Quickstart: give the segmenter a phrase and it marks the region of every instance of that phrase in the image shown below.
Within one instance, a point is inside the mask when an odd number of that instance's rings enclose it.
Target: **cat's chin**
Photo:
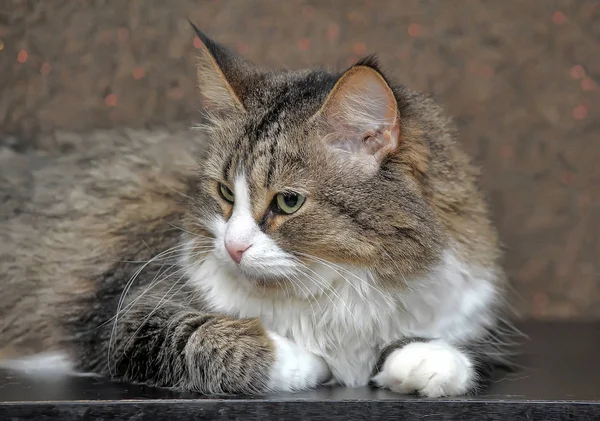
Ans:
[[[281,281],[281,279],[277,277],[268,275],[252,273],[241,269],[239,271],[240,277],[244,279],[248,283],[252,286],[261,289],[273,289],[278,287]]]

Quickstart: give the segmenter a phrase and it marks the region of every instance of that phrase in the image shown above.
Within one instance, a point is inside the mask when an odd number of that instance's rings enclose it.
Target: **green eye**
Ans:
[[[276,198],[277,208],[280,212],[287,214],[292,214],[296,212],[303,204],[305,200],[305,196],[301,195],[297,193],[278,193]]]
[[[234,202],[235,197],[233,192],[225,185],[221,183],[219,183],[219,192],[222,198],[226,201],[231,204],[235,203]]]

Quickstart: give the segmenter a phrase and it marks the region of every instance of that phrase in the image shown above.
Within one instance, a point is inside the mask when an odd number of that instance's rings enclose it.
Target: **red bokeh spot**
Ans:
[[[363,42],[359,42],[354,44],[353,49],[354,54],[359,55],[363,55],[366,53],[367,47],[366,49],[366,44]]]
[[[144,77],[145,76],[145,72],[143,68],[139,66],[137,66],[133,69],[132,74],[134,78],[134,79],[138,80]]]
[[[195,36],[193,42],[194,47],[198,49],[200,49],[202,47],[202,43],[198,36]]]
[[[420,25],[416,23],[411,23],[408,28],[408,32],[409,36],[414,37],[418,36],[420,34],[421,30]]]
[[[25,63],[28,59],[28,52],[25,50],[20,50],[17,56],[17,61],[20,63]]]
[[[595,89],[595,82],[589,77],[585,77],[581,82],[581,89],[585,91],[590,91]]]
[[[580,79],[584,77],[585,76],[585,72],[584,68],[580,65],[576,65],[572,67],[570,73],[572,78],[576,79]]]
[[[338,39],[340,32],[340,26],[335,23],[333,23],[328,26],[326,34],[327,38],[331,41]]]
[[[42,75],[48,75],[51,71],[51,66],[49,63],[45,62],[41,65],[40,71]]]
[[[246,54],[248,53],[250,49],[248,45],[249,44],[247,44],[243,42],[239,42],[237,45],[237,51],[241,54]]]
[[[566,172],[566,171],[559,176],[560,180],[563,184],[568,185],[572,183],[574,179],[574,174],[570,172]]]
[[[552,20],[554,24],[559,25],[561,25],[565,23],[567,19],[566,15],[561,11],[555,11],[552,16]]]
[[[168,95],[170,98],[178,100],[184,97],[184,90],[180,87],[174,87],[176,88],[172,88],[168,91]]]
[[[105,97],[105,104],[110,107],[115,107],[117,104],[117,97],[116,95],[111,93]]]
[[[298,42],[297,44],[299,49],[303,51],[307,51],[310,47],[310,40],[307,38],[301,38]]]
[[[586,107],[584,105],[580,104],[574,108],[572,114],[575,119],[579,120],[583,119],[587,117],[588,111]]]

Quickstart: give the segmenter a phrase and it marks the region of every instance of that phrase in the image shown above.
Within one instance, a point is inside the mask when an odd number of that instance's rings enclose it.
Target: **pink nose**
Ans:
[[[239,264],[243,256],[244,252],[250,248],[251,244],[240,243],[234,242],[225,242],[225,247],[230,256],[235,263]]]

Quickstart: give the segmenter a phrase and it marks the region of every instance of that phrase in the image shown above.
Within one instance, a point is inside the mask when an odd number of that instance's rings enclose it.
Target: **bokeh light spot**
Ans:
[[[303,51],[307,51],[310,47],[310,40],[307,38],[301,38],[298,42],[297,44],[299,49]]]
[[[246,54],[248,53],[250,49],[247,43],[241,42],[239,42],[236,47],[238,52],[241,54]]]
[[[576,65],[572,67],[570,73],[572,78],[576,79],[580,79],[584,77],[585,76],[585,72],[584,68],[580,65]]]
[[[193,42],[194,47],[198,49],[200,49],[202,47],[202,43],[198,36],[195,36]]]
[[[567,18],[565,14],[561,11],[555,11],[552,16],[552,20],[554,24],[559,25],[560,25],[564,24],[567,20]]]
[[[41,65],[40,72],[43,75],[47,75],[51,72],[51,68],[52,69],[50,64],[46,62],[45,62]]]
[[[421,28],[419,24],[415,23],[411,23],[408,28],[408,32],[409,36],[413,37],[417,37],[420,33],[421,32]]]
[[[333,23],[329,25],[327,29],[326,36],[328,40],[333,41],[337,40],[339,37],[340,32],[340,28],[338,24],[334,23]]]
[[[141,79],[145,76],[145,72],[143,68],[139,66],[136,66],[133,70],[132,72],[133,78],[137,80]]]
[[[24,50],[20,50],[17,56],[17,61],[20,63],[25,63],[28,59],[28,53],[27,51],[23,49]]]
[[[564,171],[559,177],[560,181],[564,184],[566,185],[570,185],[573,182],[574,178],[574,174],[571,172]]]
[[[575,119],[579,120],[583,119],[588,116],[588,112],[587,107],[581,104],[576,106],[573,110],[572,114]]]
[[[169,89],[169,90],[167,94],[169,97],[170,98],[174,99],[179,100],[183,98],[185,93],[183,89],[180,87],[176,87]]]
[[[591,91],[595,89],[595,82],[589,77],[585,77],[581,82],[581,89],[585,91]]]
[[[354,44],[353,49],[354,54],[359,55],[359,56],[365,54],[367,50],[366,44],[363,42],[359,42]]]
[[[105,104],[110,107],[115,107],[117,104],[117,97],[115,94],[111,93],[105,97]]]

